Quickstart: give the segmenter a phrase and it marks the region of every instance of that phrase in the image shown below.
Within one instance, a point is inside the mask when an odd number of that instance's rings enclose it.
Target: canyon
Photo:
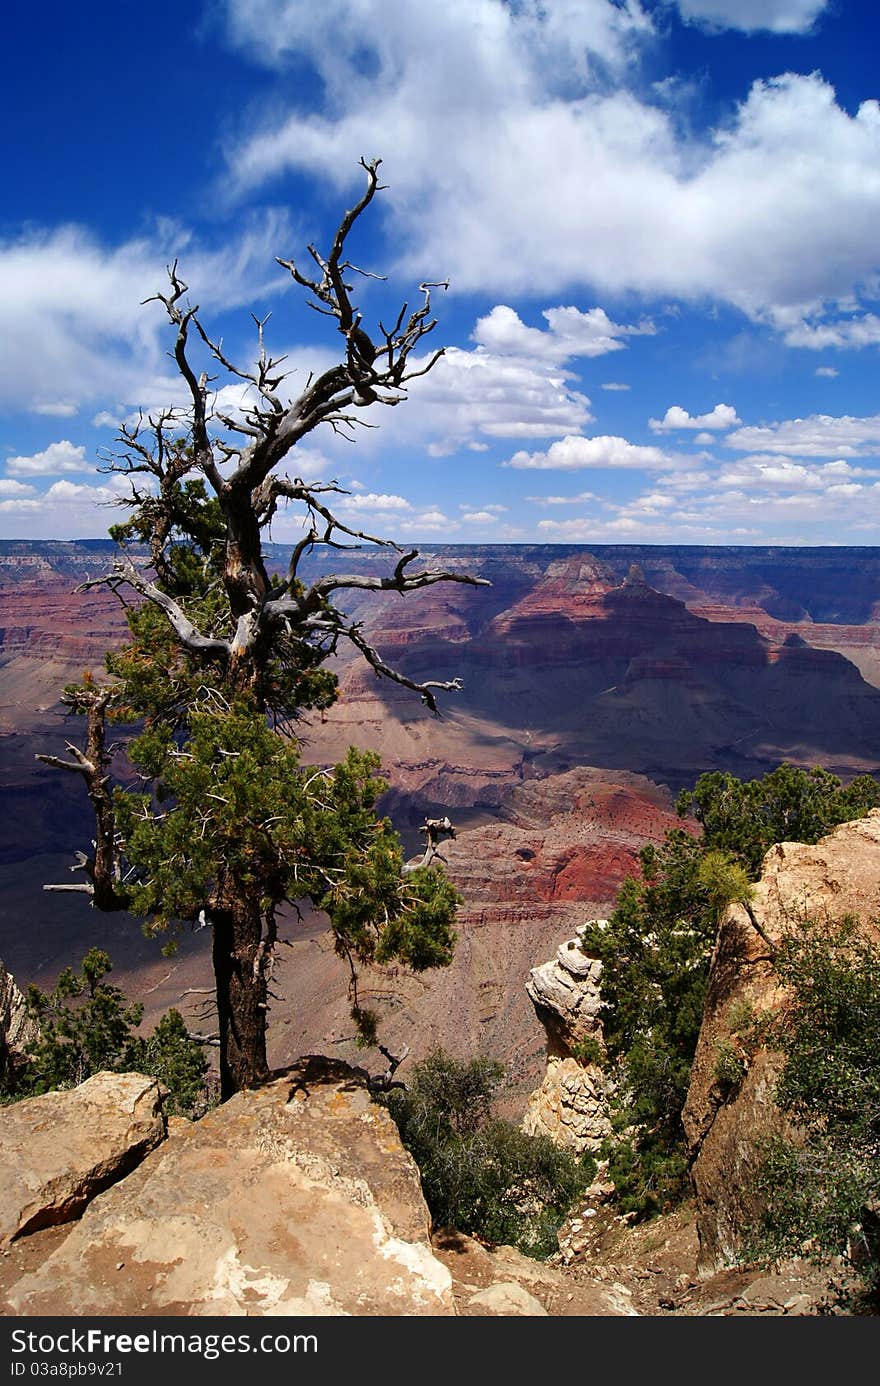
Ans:
[[[413,854],[419,850],[418,826],[426,815],[450,814],[458,836],[444,847],[450,873],[464,898],[453,966],[417,977],[384,969],[364,977],[365,997],[383,1013],[383,1042],[416,1058],[440,1043],[456,1054],[495,1053],[511,1067],[515,1107],[541,1079],[545,1038],[524,991],[527,976],[588,918],[606,913],[624,876],[636,868],[639,848],[677,824],[674,794],[711,768],[755,777],[785,759],[801,765],[823,764],[843,778],[880,769],[880,560],[876,550],[533,546],[426,547],[423,558],[491,580],[487,589],[445,583],[411,596],[354,593],[349,609],[386,660],[412,678],[462,679],[462,692],[442,695],[442,716],[434,718],[411,691],[386,682],[353,657],[339,658],[340,699],[330,711],[301,728],[306,762],[330,764],[352,743],[380,752],[389,787],[383,803]],[[76,589],[110,566],[110,542],[0,542],[0,728],[5,827],[0,855],[0,956],[19,981],[48,985],[91,946],[105,947],[115,962],[114,980],[145,1002],[147,1023],[174,1004],[197,1026],[210,973],[207,931],[183,933],[173,959],[123,917],[98,915],[81,897],[46,895],[42,884],[64,881],[74,853],[91,833],[81,784],[34,761],[36,752],[59,753],[80,731],[58,703],[61,688],[89,667],[100,676],[104,649],[124,639],[124,609],[105,588]],[[346,976],[317,917],[291,913],[285,924],[270,1027],[272,1062],[280,1066],[316,1050],[363,1064],[352,1037]],[[333,561],[359,573],[387,572],[388,554],[365,548],[344,555],[315,552],[304,577]],[[278,544],[267,552],[271,568],[283,571],[291,550]]]

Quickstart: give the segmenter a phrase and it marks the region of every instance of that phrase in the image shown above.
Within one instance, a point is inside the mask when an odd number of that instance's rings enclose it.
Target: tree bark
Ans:
[[[267,984],[262,966],[264,923],[259,903],[249,898],[246,888],[230,873],[224,875],[208,915],[213,931],[213,958],[219,1027],[221,1100],[225,1100],[237,1091],[259,1085],[269,1074],[266,1048]]]

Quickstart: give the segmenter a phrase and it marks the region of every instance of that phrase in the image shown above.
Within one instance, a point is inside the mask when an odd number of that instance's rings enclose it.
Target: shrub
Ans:
[[[107,953],[93,948],[84,956],[79,973],[68,967],[60,975],[52,992],[45,993],[33,985],[27,989],[27,1009],[40,1028],[39,1038],[29,1047],[27,1062],[16,1069],[3,1096],[7,1101],[56,1089],[74,1087],[101,1070],[138,1071],[158,1078],[169,1090],[164,1109],[169,1114],[200,1116],[208,1104],[205,1077],[208,1065],[200,1045],[189,1038],[181,1015],[172,1009],[161,1018],[153,1034],[145,1038],[135,1033],[144,1013],[141,1003],[129,1003],[121,989],[104,980],[113,968]]]
[[[556,1233],[573,1201],[595,1176],[595,1162],[588,1158],[579,1160],[546,1137],[528,1136],[517,1127],[492,1115],[492,1104],[506,1076],[503,1064],[483,1057],[461,1063],[439,1049],[413,1068],[409,1087],[391,1090],[386,1099],[404,1142],[419,1166],[425,1198],[436,1226],[451,1226],[491,1243],[513,1244],[529,1255],[542,1259],[558,1249]]]
[[[593,1036],[587,1036],[571,1045],[571,1054],[578,1062],[585,1066],[595,1065],[601,1066],[605,1057],[605,1052],[599,1040]]]
[[[880,785],[869,775],[858,776],[844,787],[838,777],[819,766],[806,770],[784,762],[762,778],[743,782],[726,773],[716,771],[700,776],[693,790],[680,793],[676,806],[680,815],[692,813],[702,825],[704,846],[728,852],[745,866],[753,880],[760,875],[764,854],[773,844],[784,841],[815,842],[841,823],[863,816],[872,808],[880,806]]]
[[[711,953],[720,917],[731,900],[748,898],[750,888],[743,869],[718,850],[705,852],[700,842],[682,830],[674,830],[659,847],[649,846],[641,851],[642,879],[628,877],[622,887],[607,927],[587,926],[582,935],[583,948],[602,960],[603,1022],[606,1046],[619,1088],[610,1113],[614,1132],[602,1148],[622,1210],[644,1217],[673,1208],[690,1190],[681,1116],[702,1017]]]

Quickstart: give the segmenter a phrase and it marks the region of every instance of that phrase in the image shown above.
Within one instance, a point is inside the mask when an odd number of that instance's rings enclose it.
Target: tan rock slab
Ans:
[[[29,1098],[0,1109],[0,1246],[6,1246],[18,1236],[77,1218],[92,1199],[130,1171],[166,1137],[161,1108],[161,1088],[156,1079],[141,1074],[101,1072],[76,1088]]]

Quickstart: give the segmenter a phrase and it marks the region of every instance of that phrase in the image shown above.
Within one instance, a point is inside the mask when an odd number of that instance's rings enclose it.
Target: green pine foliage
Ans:
[[[558,1250],[557,1231],[576,1196],[588,1186],[595,1174],[596,1164],[589,1156],[580,1160],[545,1137],[528,1136],[517,1127],[493,1115],[493,1103],[506,1077],[502,1063],[482,1057],[466,1062],[456,1061],[439,1048],[413,1068],[408,1087],[393,1089],[385,1098],[405,1143],[419,1166],[425,1197],[435,1225],[453,1227],[490,1243],[514,1245],[527,1254],[542,1259]]]
[[[122,1059],[124,1068],[156,1077],[169,1091],[163,1103],[165,1116],[177,1115],[193,1119],[204,1114],[214,1101],[207,1082],[208,1064],[201,1045],[189,1037],[183,1017],[176,1009],[171,1009],[160,1018],[152,1034],[146,1037],[133,1036]]]
[[[456,938],[451,924],[460,898],[442,871],[433,866],[404,872],[401,844],[388,819],[376,816],[376,802],[388,785],[380,776],[378,756],[351,748],[345,760],[327,772],[301,766],[298,742],[279,737],[245,697],[223,710],[209,694],[207,705],[187,711],[188,736],[182,747],[170,726],[155,721],[132,744],[128,752],[135,767],[154,784],[154,797],[118,790],[115,801],[117,826],[125,838],[127,859],[136,872],[129,891],[132,911],[150,918],[153,929],[167,929],[177,919],[191,919],[211,896],[220,864],[261,911],[271,911],[282,899],[306,899],[329,916],[339,952],[364,963],[400,960],[416,971],[449,963]]]
[[[107,953],[94,947],[85,955],[78,973],[71,968],[64,969],[50,993],[31,985],[26,996],[28,1013],[39,1025],[39,1038],[30,1046],[26,1062],[9,1075],[2,1098],[6,1101],[74,1087],[100,1071],[136,1071],[156,1077],[170,1090],[163,1107],[167,1115],[198,1116],[205,1110],[208,1102],[205,1079],[208,1067],[200,1044],[190,1039],[178,1011],[170,1010],[160,1020],[152,1035],[145,1037],[136,1034],[144,1013],[141,1003],[129,1003],[121,989],[105,980],[113,968]]]
[[[699,777],[692,791],[683,791],[676,802],[679,815],[693,814],[702,826],[704,847],[722,849],[744,865],[753,881],[759,877],[764,856],[771,846],[781,841],[814,842],[840,824],[865,815],[870,809],[880,806],[880,785],[869,775],[858,776],[844,787],[838,777],[821,767],[805,770],[785,762],[759,780],[741,781],[729,774],[716,771]]]
[[[603,1022],[608,1061],[619,1084],[611,1115],[614,1132],[603,1150],[622,1210],[643,1217],[669,1209],[689,1193],[686,1153],[681,1118],[702,1017],[710,959],[719,920],[729,902],[749,898],[750,888],[743,869],[717,850],[705,852],[701,842],[683,830],[673,830],[659,847],[648,845],[641,853],[642,877],[625,879],[607,926],[589,925],[582,933],[582,947],[602,961]]]

